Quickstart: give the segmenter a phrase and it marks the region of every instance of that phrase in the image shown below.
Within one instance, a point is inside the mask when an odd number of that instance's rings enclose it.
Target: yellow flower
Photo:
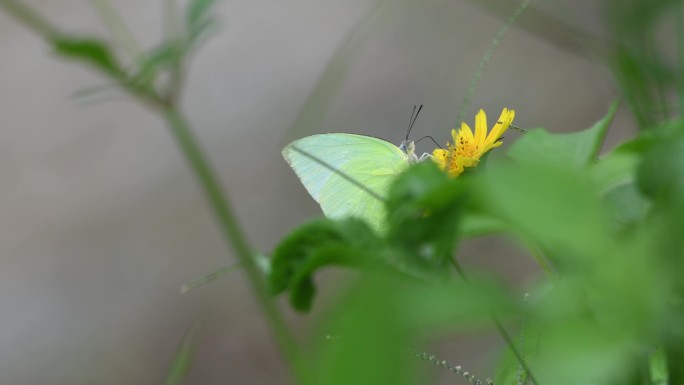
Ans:
[[[433,160],[440,168],[448,173],[452,177],[456,177],[462,173],[466,167],[476,167],[481,157],[488,151],[502,144],[500,138],[509,127],[514,119],[515,111],[504,108],[497,122],[493,127],[491,131],[487,134],[488,127],[486,115],[484,111],[480,110],[475,118],[475,130],[474,134],[470,127],[464,121],[457,133],[455,129],[452,130],[452,136],[454,144],[447,143],[447,149],[436,149],[433,153]]]

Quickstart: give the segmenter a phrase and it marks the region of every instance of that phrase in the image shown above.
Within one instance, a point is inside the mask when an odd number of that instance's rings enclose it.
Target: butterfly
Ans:
[[[312,198],[317,201],[326,217],[333,218],[355,217],[363,219],[376,230],[381,229],[385,216],[384,201],[390,186],[395,177],[410,165],[424,159],[426,154],[419,159],[415,154],[415,142],[407,138],[422,106],[417,111],[415,106],[412,114],[406,139],[398,146],[384,140],[368,136],[343,133],[317,134],[297,140],[287,145],[282,152],[283,157],[294,171]]]

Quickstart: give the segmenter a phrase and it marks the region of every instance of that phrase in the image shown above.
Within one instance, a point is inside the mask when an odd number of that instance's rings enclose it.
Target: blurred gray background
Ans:
[[[0,11],[0,311],[0,384],[162,384],[182,333],[198,318],[205,319],[196,358],[186,384],[267,384],[288,383],[261,316],[240,271],[186,294],[178,294],[181,284],[235,261],[219,234],[208,206],[160,118],[126,99],[85,106],[70,97],[79,89],[103,83],[93,70],[56,58],[41,40]],[[344,36],[375,4],[366,0],[251,0],[225,0],[215,9],[222,22],[221,31],[200,50],[191,66],[183,106],[227,189],[254,247],[267,252],[292,227],[321,213],[279,154],[281,147],[293,137],[287,132]],[[317,132],[349,132],[376,136],[398,143],[404,134],[412,105],[426,105],[412,135],[430,135],[445,143],[455,122],[459,104],[478,63],[504,20],[466,1],[426,0],[398,4],[394,13],[367,38]],[[584,129],[603,115],[617,95],[608,71],[595,61],[571,54],[514,26],[487,68],[466,116],[470,121],[480,106],[495,118],[504,106],[516,109],[516,125],[529,128],[541,126],[557,132]],[[527,282],[536,273],[535,264],[501,240],[487,240],[467,244],[463,253],[468,265],[492,265],[515,282]],[[107,36],[94,10],[86,0],[33,1],[26,1],[67,31]],[[162,36],[162,1],[112,0],[144,47],[152,47]],[[600,34],[602,28],[594,1],[531,2],[547,11]],[[466,365],[483,361],[487,369],[495,357],[480,344],[467,341],[440,348],[445,358]],[[628,114],[622,108],[608,138],[609,146],[634,130]],[[291,321],[306,325],[308,319],[291,314]],[[433,147],[423,141],[417,150],[428,151]],[[462,383],[463,379],[449,378],[450,383]],[[503,2],[512,13],[514,3]],[[435,377],[449,376],[436,370]]]

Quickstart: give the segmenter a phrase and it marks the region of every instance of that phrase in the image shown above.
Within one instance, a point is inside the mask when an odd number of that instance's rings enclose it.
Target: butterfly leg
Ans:
[[[425,160],[425,159],[432,158],[432,155],[428,153],[423,153],[418,160],[418,162],[421,162]]]

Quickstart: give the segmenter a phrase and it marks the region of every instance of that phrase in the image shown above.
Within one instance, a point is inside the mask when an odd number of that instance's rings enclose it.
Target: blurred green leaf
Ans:
[[[445,173],[441,172],[433,162],[424,162],[410,168],[399,176],[391,186],[387,201],[388,215],[388,227],[387,238],[390,244],[414,257],[413,262],[424,263],[428,266],[444,271],[444,267],[453,253],[458,227],[466,201],[464,179],[454,180],[447,177]]]
[[[185,333],[175,353],[173,362],[165,381],[164,380],[164,385],[177,385],[181,384],[191,367],[195,353],[195,347],[197,342],[200,325],[200,321],[195,321]]]
[[[591,251],[597,238],[605,234],[606,224],[606,217],[598,198],[597,192],[586,176],[568,168],[563,169],[547,166],[545,158],[538,158],[536,164],[525,167],[515,167],[509,164],[499,164],[477,177],[478,206],[507,223],[512,230],[524,234],[543,247],[553,246],[572,250]]]
[[[516,307],[504,290],[493,285],[474,281],[471,285],[461,281],[439,284],[411,283],[385,275],[364,274],[355,284],[342,302],[333,307],[321,326],[318,346],[311,354],[315,376],[311,384],[412,384],[421,383],[417,377],[416,367],[421,363],[409,351],[448,332],[472,328],[481,329],[490,327],[491,312],[496,309],[502,312],[513,311]],[[321,337],[331,333],[340,337],[332,342]]]
[[[618,225],[622,228],[626,226],[633,225],[644,218],[647,211],[648,203],[634,182],[618,185],[604,193],[603,199],[606,204],[611,216]]]
[[[672,335],[669,337],[677,337],[667,341],[665,350],[666,358],[666,365],[667,372],[666,376],[671,384],[681,384],[684,380],[684,334],[681,329],[681,323],[682,319],[680,316],[679,319],[680,324],[679,326],[678,335]]]
[[[91,38],[78,38],[59,36],[52,39],[52,43],[55,50],[59,55],[82,61],[91,65],[116,78],[123,78],[124,72],[111,49],[106,42]]]
[[[459,228],[460,230],[460,236],[464,238],[471,238],[485,235],[489,235],[504,232],[508,230],[507,224],[498,218],[487,214],[470,211],[466,211],[463,215]]]
[[[666,360],[666,355],[663,348],[656,348],[649,356],[649,368],[651,380],[651,383],[655,385],[660,384],[668,384],[668,374]]]
[[[407,385],[417,383],[417,360],[409,354],[408,348],[414,346],[418,336],[409,333],[403,311],[410,309],[411,304],[403,301],[397,292],[405,284],[380,276],[368,274],[361,278],[342,302],[337,304],[325,318],[320,330],[317,347],[312,351],[309,366],[313,374],[310,384],[342,385],[357,384],[392,385]],[[330,341],[323,337],[332,333],[341,338]]]
[[[603,13],[619,37],[621,34],[634,35],[642,34],[644,30],[648,28],[657,21],[659,16],[669,9],[680,4],[682,0],[602,0]]]
[[[317,269],[328,265],[349,266],[376,266],[382,264],[381,259],[384,255],[382,243],[373,230],[365,222],[351,218],[337,221],[325,219],[317,220],[301,226],[288,235],[273,251],[271,269],[268,279],[270,288],[273,294],[278,294],[286,290],[290,290],[290,300],[292,307],[301,312],[309,311],[315,292],[315,287],[313,281],[313,275]]]
[[[641,155],[635,152],[629,151],[622,151],[617,149],[593,164],[589,170],[589,176],[601,192],[606,192],[618,186],[635,180],[636,176],[636,169],[641,159]]]
[[[511,147],[508,153],[511,158],[520,163],[528,163],[543,162],[548,165],[556,165],[561,168],[569,168],[577,170],[587,167],[589,163],[596,159],[607,130],[617,110],[617,103],[613,102],[606,116],[600,120],[587,130],[569,134],[553,134],[541,129],[529,131],[515,142]]]
[[[638,169],[638,184],[642,192],[653,199],[669,204],[676,204],[684,193],[684,124],[677,122],[675,126],[663,127],[660,131],[663,135],[655,141],[653,145],[645,155]]]

